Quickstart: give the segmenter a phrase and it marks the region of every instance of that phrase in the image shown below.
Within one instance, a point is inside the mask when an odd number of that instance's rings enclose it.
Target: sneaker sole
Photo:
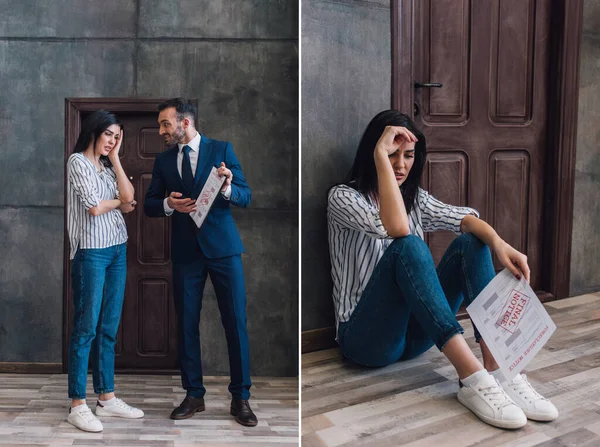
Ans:
[[[132,416],[117,414],[106,412],[101,407],[97,407],[95,411],[96,416],[105,417],[114,417],[128,419],[139,419],[144,417],[144,413],[140,416]]]
[[[492,426],[505,429],[517,429],[521,428],[526,425],[527,421],[526,419],[525,422],[519,421],[511,421],[497,420],[486,416],[478,412],[471,408],[462,400],[460,395],[457,395],[457,398],[460,403],[478,417],[479,419]]]
[[[525,412],[526,417],[531,420],[541,422],[550,422],[555,420],[558,418],[558,414],[554,415],[529,413]]]
[[[98,433],[103,431],[103,428],[97,429],[92,429],[81,427],[69,420],[67,420],[68,423],[78,429],[85,432]]]

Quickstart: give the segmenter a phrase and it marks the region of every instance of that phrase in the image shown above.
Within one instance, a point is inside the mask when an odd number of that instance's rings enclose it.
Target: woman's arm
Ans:
[[[91,215],[96,216],[104,214],[119,207],[123,204],[120,199],[104,200],[100,200],[99,195],[93,183],[89,178],[89,170],[81,158],[81,154],[74,154],[70,156],[67,165],[67,170],[68,180],[84,207]]]
[[[406,236],[410,234],[410,230],[408,217],[403,199],[390,161],[389,156],[398,150],[403,143],[410,142],[416,142],[415,136],[404,127],[394,126],[387,126],[375,147],[374,155],[375,163],[378,179],[378,188],[380,207],[380,214],[381,220],[389,236],[396,238]]]
[[[120,195],[120,201],[123,203],[128,203],[134,201],[134,188],[127,176],[120,162],[119,153],[123,137],[123,131],[121,130],[117,144],[109,153],[108,157],[112,164],[116,175],[118,188]]]
[[[389,238],[389,236],[381,220],[379,210],[374,206],[360,193],[356,190],[346,185],[336,185],[328,192],[328,198],[327,215],[329,223],[345,229],[350,229],[364,233],[374,238],[381,239]]]
[[[121,200],[117,199],[113,199],[111,200],[100,200],[99,204],[93,207],[88,210],[89,214],[94,216],[98,216],[106,213],[120,207],[122,204]]]
[[[471,233],[487,245],[494,251],[502,265],[507,268],[520,280],[521,271],[529,283],[530,279],[530,270],[527,261],[527,257],[502,240],[493,228],[484,221],[472,215],[467,215],[462,219],[461,226],[462,233]]]

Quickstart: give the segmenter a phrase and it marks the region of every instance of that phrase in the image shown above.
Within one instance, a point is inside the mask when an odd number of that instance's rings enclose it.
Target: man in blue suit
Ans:
[[[249,345],[246,324],[246,297],[241,255],[244,249],[230,210],[230,204],[245,208],[250,204],[251,193],[230,143],[210,139],[196,131],[197,115],[196,107],[186,99],[176,98],[159,104],[159,131],[169,148],[156,157],[151,182],[145,197],[144,210],[148,217],[172,216],[172,233],[171,254],[173,265],[173,284],[175,304],[178,320],[178,350],[183,387],[186,391],[186,398],[171,414],[171,419],[186,419],[205,409],[199,333],[200,314],[206,278],[209,274],[215,290],[228,347],[231,381],[229,387],[232,398],[230,411],[238,423],[247,426],[257,426],[257,419],[249,406],[250,388]],[[196,210],[195,201],[207,179],[213,166],[218,168],[218,173],[227,179],[199,230],[189,214]]]

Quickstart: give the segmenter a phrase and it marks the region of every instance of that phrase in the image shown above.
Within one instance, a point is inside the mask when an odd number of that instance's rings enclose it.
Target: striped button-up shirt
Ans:
[[[71,250],[69,259],[73,259],[78,248],[86,249],[93,248],[105,248],[127,242],[127,232],[125,223],[122,213],[118,208],[98,216],[90,215],[88,210],[99,205],[102,200],[110,200],[117,199],[119,195],[116,176],[113,168],[103,167],[102,171],[98,172],[94,164],[81,153],[74,153],[69,158],[67,164],[68,187],[67,202],[68,219],[67,224]]]
[[[388,234],[381,221],[378,204],[371,198],[346,185],[337,185],[330,190],[328,196],[328,232],[333,284],[333,298],[337,325],[348,320],[356,307],[376,265],[393,240]],[[409,227],[412,234],[424,239],[424,233],[439,230],[449,230],[460,235],[460,225],[463,218],[470,213],[479,217],[477,210],[466,207],[457,207],[445,204],[436,199],[423,189],[419,188],[414,207],[409,214]]]

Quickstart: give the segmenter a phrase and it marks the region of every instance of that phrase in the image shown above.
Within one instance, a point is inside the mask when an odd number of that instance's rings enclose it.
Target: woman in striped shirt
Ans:
[[[483,354],[484,366],[479,362],[463,338],[463,329],[454,317],[464,299],[468,305],[495,276],[490,249],[494,250],[500,262],[518,278],[522,275],[529,281],[527,258],[501,239],[491,226],[480,219],[476,210],[444,204],[419,187],[426,156],[426,139],[409,117],[395,110],[380,112],[370,122],[360,142],[348,181],[331,189],[328,196],[328,226],[338,341],[344,355],[357,363],[369,366],[382,366],[418,356],[435,344],[454,366],[460,379],[459,401],[487,423],[503,428],[520,428],[528,419],[551,421],[559,415],[556,408],[534,390],[524,376],[519,375],[509,383],[500,384],[494,375],[498,365],[475,327],[475,335]],[[436,269],[424,238],[424,231],[449,230],[461,235],[452,242]]]
[[[123,304],[126,276],[126,250],[127,232],[123,215],[135,209],[134,190],[120,162],[119,153],[123,136],[122,124],[112,113],[101,110],[93,113],[85,119],[73,153],[67,162],[68,192],[67,210],[68,214],[67,224],[71,248],[73,301],[74,307],[73,328],[70,340],[68,368],[68,393],[72,401],[67,422],[84,431],[98,432],[103,429],[101,422],[97,419],[86,404],[86,390],[88,361],[91,353],[94,392],[98,395],[95,415],[134,418],[143,417],[143,412],[128,405],[114,396],[114,348]]]

